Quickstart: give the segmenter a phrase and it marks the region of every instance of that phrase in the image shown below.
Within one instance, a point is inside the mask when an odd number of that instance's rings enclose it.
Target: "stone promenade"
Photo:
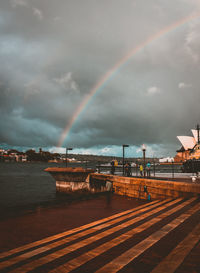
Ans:
[[[189,273],[200,272],[200,200],[196,197],[188,199],[179,198],[175,199],[158,200],[143,204],[139,206],[84,225],[79,227],[73,228],[49,237],[0,253],[0,272],[11,272],[15,273],[30,272],[55,272],[59,273],[64,272],[96,272],[100,273],[117,272],[136,272],[140,273],[147,272],[157,273],[172,272],[180,273],[182,272]]]

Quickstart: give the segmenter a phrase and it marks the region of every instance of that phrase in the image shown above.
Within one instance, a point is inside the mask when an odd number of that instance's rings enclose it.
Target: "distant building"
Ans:
[[[4,154],[5,150],[4,149],[0,149],[0,154]]]
[[[172,157],[165,157],[167,158],[163,158],[159,159],[159,163],[169,163],[174,162],[174,158]]]
[[[177,136],[182,145],[180,149],[176,151],[177,153],[175,157],[174,158],[174,162],[183,162],[190,159],[199,159],[200,157],[200,151],[199,134],[199,128],[197,125],[197,129],[191,129],[193,136]]]
[[[183,146],[178,150],[176,151],[177,153],[175,157],[174,156],[174,161],[177,162],[183,162],[189,159],[190,151],[190,149],[186,150],[185,149]]]
[[[27,160],[27,155],[23,154],[19,155],[16,155],[16,161],[19,162],[26,162]]]

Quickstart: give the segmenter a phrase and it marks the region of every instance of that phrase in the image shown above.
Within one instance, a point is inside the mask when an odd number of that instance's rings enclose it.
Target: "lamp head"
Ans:
[[[146,147],[144,143],[141,148],[142,148],[142,151],[145,151],[146,149]]]
[[[125,144],[123,144],[123,147],[129,147],[129,145]]]

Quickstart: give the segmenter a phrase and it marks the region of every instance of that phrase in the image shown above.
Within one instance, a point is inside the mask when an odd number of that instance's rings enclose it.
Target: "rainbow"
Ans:
[[[85,97],[76,110],[70,121],[65,128],[62,133],[60,137],[58,142],[57,147],[62,147],[63,142],[67,138],[69,134],[71,129],[78,119],[80,115],[90,102],[94,95],[100,90],[102,90],[109,80],[111,80],[114,75],[118,72],[120,68],[128,62],[130,58],[131,58],[137,53],[143,49],[146,46],[155,40],[183,25],[200,16],[200,12],[198,12],[183,18],[179,20],[174,23],[169,25],[153,35],[149,37],[144,41],[129,52],[121,59],[109,70],[105,73],[101,79],[96,83],[90,91]]]

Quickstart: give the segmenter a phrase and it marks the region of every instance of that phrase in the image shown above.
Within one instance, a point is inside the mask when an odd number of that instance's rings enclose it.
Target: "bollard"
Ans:
[[[172,178],[174,178],[174,162],[172,160]]]
[[[192,180],[192,182],[195,182],[196,180],[196,176],[191,176]]]

